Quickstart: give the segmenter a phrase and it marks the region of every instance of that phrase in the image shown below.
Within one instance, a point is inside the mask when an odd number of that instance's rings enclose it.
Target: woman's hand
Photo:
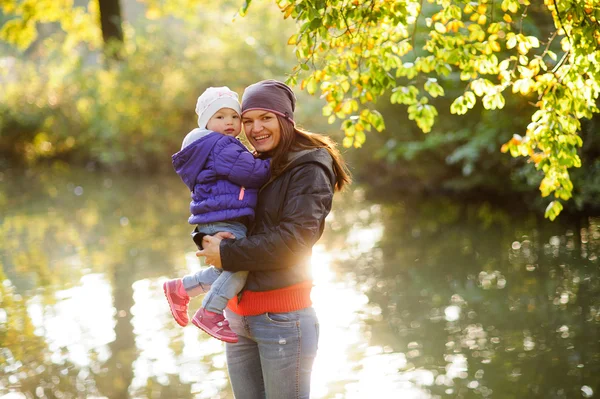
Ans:
[[[196,256],[200,257],[204,256],[206,260],[206,263],[211,265],[217,268],[222,269],[220,252],[220,242],[225,238],[235,238],[234,234],[227,232],[219,232],[215,236],[205,235],[203,238],[202,244],[203,250],[196,251]]]

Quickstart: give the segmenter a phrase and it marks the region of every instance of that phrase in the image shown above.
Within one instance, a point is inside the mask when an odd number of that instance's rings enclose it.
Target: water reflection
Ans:
[[[447,202],[425,201],[416,205],[384,205],[365,202],[363,190],[357,189],[338,198],[323,239],[315,248],[312,261],[315,284],[312,297],[321,322],[321,338],[313,376],[313,398],[365,398],[371,396],[413,398],[455,397],[546,398],[594,397],[600,389],[596,379],[600,372],[600,291],[598,257],[600,245],[600,219],[588,218],[569,224],[551,224],[528,217],[515,218],[487,206],[467,207]],[[156,178],[149,182],[123,177],[93,175],[85,172],[52,172],[47,175],[21,177],[0,190],[7,203],[0,220],[0,390],[1,398],[231,398],[222,344],[191,327],[180,329],[170,317],[160,286],[166,277],[196,271],[200,266],[188,240],[187,193],[176,178]],[[191,303],[194,309],[202,303],[200,297]]]
[[[65,355],[67,360],[82,367],[91,365],[90,352],[96,350],[98,360],[106,361],[109,357],[106,345],[115,340],[115,327],[112,300],[111,286],[102,274],[94,273],[82,277],[79,286],[63,290],[56,291],[55,296],[56,303],[48,306],[41,295],[34,296],[27,301],[28,314],[35,329],[34,334],[45,338],[50,352],[55,356],[59,356],[61,348],[69,348]]]
[[[361,268],[356,278],[371,286],[366,292],[371,301],[381,305],[386,323],[373,323],[373,342],[393,343],[395,351],[405,353],[408,359],[407,367],[432,371],[435,381],[427,387],[432,395],[459,397],[477,396],[511,398],[533,397],[568,398],[590,395],[598,391],[600,319],[598,315],[600,288],[598,281],[598,219],[588,218],[567,226],[531,219],[511,220],[501,213],[495,215],[462,208],[448,209],[439,203],[406,208],[399,206],[386,208],[385,233],[378,245],[383,253],[382,260],[369,269]],[[394,338],[389,337],[390,328],[395,334]],[[437,216],[431,215],[436,207]]]

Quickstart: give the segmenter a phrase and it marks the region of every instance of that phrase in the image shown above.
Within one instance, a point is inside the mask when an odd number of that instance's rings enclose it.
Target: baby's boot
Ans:
[[[176,322],[181,326],[185,326],[189,323],[188,310],[188,306],[190,299],[186,292],[181,279],[175,279],[167,281],[163,285],[163,289],[169,304],[171,312]]]
[[[212,312],[200,307],[192,319],[193,324],[213,337],[225,342],[234,343],[238,342],[238,336],[233,332],[229,326],[229,323],[222,314]]]

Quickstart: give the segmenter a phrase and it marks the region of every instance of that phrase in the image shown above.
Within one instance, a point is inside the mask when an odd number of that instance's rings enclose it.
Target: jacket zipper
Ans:
[[[242,186],[240,190],[240,192],[238,198],[239,201],[243,200],[245,193],[245,188]]]

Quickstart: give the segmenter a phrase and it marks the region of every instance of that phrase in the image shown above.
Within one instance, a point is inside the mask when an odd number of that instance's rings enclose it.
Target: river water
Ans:
[[[485,204],[469,206],[435,198],[411,204],[403,201],[369,202],[362,187],[356,186],[335,198],[334,209],[312,257],[315,286],[312,299],[320,319],[319,351],[314,368],[312,398],[565,398],[596,397],[600,391],[600,218],[588,217],[551,223],[527,214],[512,215]],[[180,328],[172,319],[162,292],[162,281],[203,268],[195,256],[188,223],[188,192],[176,176],[157,177],[123,176],[56,169],[16,176],[0,172],[0,398],[230,398],[223,344],[191,326]],[[190,307],[195,310],[202,299],[194,299]]]

